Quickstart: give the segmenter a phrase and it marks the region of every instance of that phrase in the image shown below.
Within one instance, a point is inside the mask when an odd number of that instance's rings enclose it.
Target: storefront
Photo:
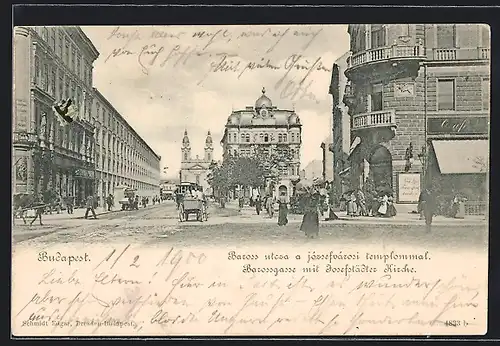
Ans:
[[[488,134],[489,126],[489,117],[442,117],[438,118],[429,118],[428,123],[428,150],[427,182],[431,182],[433,190],[443,203],[458,196],[464,198],[471,203],[481,203],[485,205],[488,198],[489,146]]]

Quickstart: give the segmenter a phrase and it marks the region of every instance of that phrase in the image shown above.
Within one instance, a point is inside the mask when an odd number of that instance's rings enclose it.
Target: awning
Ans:
[[[339,176],[344,176],[348,174],[350,170],[350,167],[348,167],[339,172]]]
[[[438,164],[441,174],[466,174],[485,173],[488,171],[489,161],[489,145],[488,140],[433,140],[432,143]]]
[[[348,156],[350,157],[354,151],[361,143],[361,139],[360,137],[356,137],[353,141],[349,149]]]

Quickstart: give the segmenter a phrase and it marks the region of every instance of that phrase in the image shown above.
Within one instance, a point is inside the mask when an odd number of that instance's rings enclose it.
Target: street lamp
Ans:
[[[426,181],[426,168],[427,158],[426,147],[424,144],[421,149],[421,153],[420,153],[417,155],[422,165],[422,170],[424,181],[425,183]]]

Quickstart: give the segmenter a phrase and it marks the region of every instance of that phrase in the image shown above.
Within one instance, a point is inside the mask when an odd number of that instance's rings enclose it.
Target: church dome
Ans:
[[[294,113],[289,116],[288,123],[291,125],[300,124],[300,119],[296,113]]]
[[[182,139],[183,146],[189,146],[190,144],[190,142],[187,134],[187,130],[185,130],[183,140]]]
[[[212,132],[208,131],[205,144],[206,144],[207,148],[208,147],[212,146],[213,142],[211,135],[211,133]]]
[[[263,107],[270,108],[272,108],[272,102],[265,94],[266,91],[264,87],[262,90],[262,95],[256,100],[255,105],[255,109],[259,109]]]

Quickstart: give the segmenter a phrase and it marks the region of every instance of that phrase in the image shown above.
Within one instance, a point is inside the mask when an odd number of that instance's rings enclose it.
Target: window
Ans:
[[[259,138],[260,138],[260,142],[263,142],[264,140],[264,134],[262,133],[260,133]]]
[[[278,134],[278,142],[282,142],[282,134]]]
[[[491,43],[490,32],[489,26],[485,25],[481,25],[481,29],[480,27],[481,33],[481,46],[484,47],[490,47]]]
[[[402,24],[401,27],[401,36],[410,36],[410,25],[408,24]]]
[[[210,153],[208,153],[207,156],[208,161],[212,161],[212,158]]]
[[[269,136],[266,132],[266,134],[264,134],[264,142],[267,142],[265,143],[269,142]]]
[[[35,81],[34,81],[36,85],[40,85],[40,66],[39,57],[37,56],[35,56],[34,61],[35,77]]]
[[[78,53],[77,58],[76,63],[77,61],[76,68],[76,72],[79,78],[80,76],[81,78],[81,55],[79,54]]]
[[[187,152],[184,152],[184,161],[187,161],[188,159],[188,157]]]
[[[43,27],[42,31],[42,35],[43,41],[44,39],[47,43],[48,42],[48,38],[49,34],[48,33],[48,29],[47,27]]]
[[[56,28],[51,28],[50,31],[50,45],[54,52],[56,51],[56,32],[55,34]]]
[[[488,78],[483,78],[482,81],[482,109],[485,110],[489,110],[490,102],[490,79]]]
[[[455,80],[438,80],[437,96],[438,110],[455,110]]]
[[[437,25],[437,48],[455,48],[456,44],[456,28],[454,24],[443,24],[441,25]]]
[[[71,53],[71,61],[70,59],[71,63],[70,68],[71,70],[75,71],[75,64],[76,66],[75,61],[76,49],[73,45]]]
[[[283,134],[283,142],[287,142],[287,134]]]
[[[70,47],[68,42],[66,39],[65,47],[64,62],[67,64],[65,65],[69,65],[70,57],[71,53],[70,51]]]
[[[372,86],[371,97],[371,103],[370,107],[371,107],[370,111],[381,111],[383,108],[383,99],[382,94],[383,88],[382,84],[376,84]]]
[[[55,97],[56,95],[56,69],[57,68],[53,67],[51,72],[50,89],[51,94]]]
[[[474,30],[474,26],[469,24],[456,24],[456,38],[457,42],[456,46],[460,48],[477,48],[478,34],[477,30]]]
[[[244,142],[245,140],[245,134],[242,133],[241,136],[241,142]]]
[[[58,97],[59,99],[63,99],[64,97],[64,86],[63,75],[62,71],[59,71],[59,93]]]
[[[43,66],[42,87],[44,91],[48,91],[49,70],[48,64],[44,64]]]
[[[379,24],[372,24],[371,27],[371,48],[376,48],[383,47],[386,45],[385,41],[385,29],[383,25]]]
[[[71,96],[70,92],[71,92],[69,84],[69,81],[67,77],[66,79],[65,92],[65,96],[66,98],[70,98]]]
[[[62,59],[63,57],[63,45],[64,37],[62,31],[59,31],[58,36],[58,49],[57,53]],[[62,30],[61,28],[60,30]]]
[[[246,142],[249,143],[250,141],[250,134],[247,133],[245,137]]]

